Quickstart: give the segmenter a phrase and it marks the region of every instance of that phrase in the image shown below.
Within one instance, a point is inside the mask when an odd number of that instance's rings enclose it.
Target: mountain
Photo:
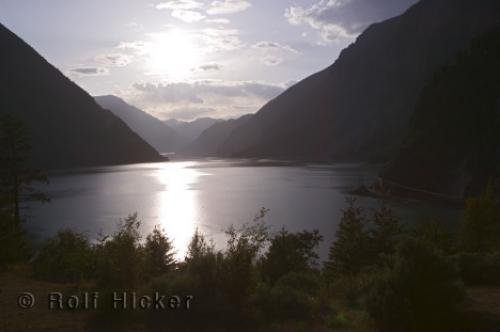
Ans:
[[[226,141],[229,136],[234,130],[248,121],[252,118],[253,114],[248,114],[237,119],[233,119],[217,122],[202,132],[195,140],[188,144],[186,148],[181,151],[182,154],[197,156],[217,156],[221,144]]]
[[[500,22],[500,0],[422,0],[401,15],[370,26],[348,47],[342,51],[338,59],[330,67],[299,82],[265,105],[252,119],[233,131],[220,150],[221,156],[244,157],[265,157],[295,159],[365,161],[385,161],[397,151],[407,131],[409,119],[421,90],[437,68],[467,46],[472,39]]]
[[[110,95],[100,96],[95,97],[96,102],[102,107],[110,111],[122,120],[135,132],[158,151],[163,153],[175,151],[178,138],[176,133],[168,126],[160,120],[137,108],[128,104],[118,97]]]
[[[32,160],[35,166],[46,168],[59,168],[158,161],[162,158],[156,151],[129,128],[125,123],[110,112],[101,108],[91,96],[67,78],[26,43],[0,23],[0,44],[2,48],[0,55],[0,112],[9,112],[24,122],[32,145]]]
[[[497,28],[474,41],[469,49],[461,54],[449,64],[441,68],[423,90],[411,120],[411,128],[404,145],[396,157],[382,174],[383,181],[394,187],[392,183],[422,190],[436,192],[450,196],[465,197],[482,191],[488,181],[493,180],[498,190],[500,183],[500,24]]]
[[[185,148],[188,144],[195,140],[203,131],[211,126],[216,123],[222,121],[222,120],[210,118],[199,118],[189,122],[185,121],[179,121],[175,119],[171,119],[164,121],[166,124],[176,132],[178,137],[177,150],[181,150]]]

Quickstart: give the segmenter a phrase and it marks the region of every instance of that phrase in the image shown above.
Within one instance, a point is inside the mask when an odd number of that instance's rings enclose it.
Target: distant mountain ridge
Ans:
[[[467,0],[422,0],[400,16],[370,26],[350,46],[343,50],[334,64],[296,84],[268,103],[251,119],[234,130],[220,148],[219,155],[229,157],[262,157],[332,161],[386,161],[398,150],[408,128],[408,122],[422,88],[431,78],[434,71],[466,47],[472,39],[500,22],[500,1],[494,0],[471,1]]]
[[[181,151],[185,149],[189,144],[199,137],[202,132],[211,126],[224,120],[219,119],[209,118],[198,118],[192,121],[181,121],[174,119],[169,119],[164,121],[165,124],[174,130],[177,136],[177,142],[176,151]]]
[[[219,150],[221,146],[227,139],[234,130],[248,121],[253,117],[253,114],[248,114],[236,119],[231,119],[217,122],[205,130],[193,141],[180,151],[180,153],[190,156],[198,156],[211,157],[219,155]]]
[[[112,112],[121,119],[135,132],[158,151],[162,153],[172,152],[176,151],[179,139],[179,138],[175,131],[160,120],[145,112],[127,103],[123,100],[115,96],[109,95],[99,96],[94,97],[97,103],[102,107]]]
[[[0,44],[2,48],[0,55],[0,112],[9,112],[24,122],[32,145],[32,161],[36,167],[51,168],[62,168],[158,161],[162,159],[160,155],[121,120],[110,112],[101,108],[94,99],[50,64],[31,47],[0,23]]]

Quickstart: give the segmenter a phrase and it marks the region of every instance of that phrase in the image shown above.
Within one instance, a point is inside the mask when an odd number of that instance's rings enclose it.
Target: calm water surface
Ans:
[[[51,203],[30,205],[28,227],[42,238],[53,234],[62,228],[69,228],[86,234],[91,238],[96,238],[99,233],[112,234],[116,229],[117,221],[136,211],[142,221],[141,232],[145,235],[157,225],[165,230],[174,241],[179,259],[184,257],[187,245],[196,228],[212,239],[218,248],[223,248],[225,241],[224,230],[232,224],[237,225],[250,222],[263,206],[270,210],[265,219],[275,232],[283,226],[292,231],[319,229],[325,239],[320,249],[321,257],[325,258],[343,209],[348,190],[363,183],[369,184],[377,174],[377,168],[358,165],[287,165],[269,161],[223,160],[197,160],[94,168],[54,174],[50,176],[50,185],[44,189],[52,199]],[[448,223],[456,217],[458,211],[421,202],[399,201],[390,203],[399,216],[409,223],[431,216],[438,216]],[[358,201],[361,206],[368,208],[376,207],[378,202],[373,198],[359,197]]]

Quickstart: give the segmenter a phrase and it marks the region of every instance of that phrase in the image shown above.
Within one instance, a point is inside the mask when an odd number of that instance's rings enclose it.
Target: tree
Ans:
[[[151,274],[156,275],[171,271],[175,265],[175,255],[173,243],[170,240],[161,230],[156,227],[146,238],[144,249],[146,265],[147,268]]]
[[[213,248],[206,241],[204,235],[199,232],[198,228],[197,228],[188,246],[187,256],[185,258],[186,263],[193,263],[204,256],[208,254],[213,252]]]
[[[247,320],[252,313],[249,309],[251,308],[250,303],[252,294],[255,290],[258,282],[258,278],[255,263],[261,250],[268,240],[268,228],[263,219],[269,210],[262,208],[256,216],[251,224],[245,224],[238,229],[232,226],[225,232],[228,237],[227,248],[224,254],[223,263],[221,269],[221,284],[226,303],[230,305],[234,322],[238,321]]]
[[[500,214],[494,198],[494,190],[493,186],[490,182],[483,193],[478,197],[469,198],[466,203],[466,207],[460,231],[460,242],[463,249],[473,252],[492,251],[500,248]]]
[[[414,237],[428,243],[436,249],[443,253],[452,253],[456,248],[454,241],[455,237],[452,237],[450,233],[443,226],[439,219],[430,219],[428,220],[423,220],[418,222],[413,232]]]
[[[311,231],[306,231],[295,233],[289,233],[283,228],[279,233],[272,237],[270,246],[266,254],[262,260],[262,272],[264,277],[272,284],[285,275],[291,272],[305,272],[311,270],[315,264],[318,257],[316,250],[322,238],[317,230]]]
[[[374,258],[382,254],[391,254],[394,252],[397,238],[401,233],[401,226],[398,219],[390,208],[383,202],[380,207],[373,212],[373,228],[370,232],[370,236]]]
[[[48,182],[47,176],[39,170],[29,167],[29,155],[31,148],[23,124],[12,116],[12,115],[0,115],[0,206],[6,214],[13,217],[15,223],[19,223],[21,219],[20,210],[20,202],[25,199],[45,202],[48,201],[48,197],[42,193],[35,190],[31,185],[35,182]],[[13,225],[15,229],[16,224]]]
[[[336,232],[336,239],[330,249],[329,254],[329,259],[325,264],[325,271],[328,277],[337,276],[354,276],[368,263],[369,243],[369,238],[367,233],[364,229],[366,223],[361,208],[355,206],[355,199],[351,198],[347,200],[348,208],[343,211],[343,215]]]
[[[136,289],[140,284],[144,276],[144,271],[142,271],[143,253],[140,247],[140,238],[139,229],[141,222],[138,218],[136,212],[120,221],[118,229],[111,237],[107,236],[103,237],[96,246],[96,253],[97,261],[96,276],[98,285],[104,288],[104,289],[114,287],[114,290],[125,290]]]
[[[23,230],[21,226],[21,200],[29,200],[48,201],[48,198],[43,194],[35,190],[30,186],[34,182],[47,182],[47,177],[40,171],[29,167],[28,162],[30,150],[30,146],[22,123],[14,118],[12,115],[0,115],[0,265],[14,262],[24,258],[26,255],[26,249]]]

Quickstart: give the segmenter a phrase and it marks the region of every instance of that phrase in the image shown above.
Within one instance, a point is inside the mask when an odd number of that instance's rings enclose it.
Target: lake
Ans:
[[[378,169],[372,166],[349,164],[327,165],[303,165],[265,160],[256,161],[244,160],[176,160],[168,162],[80,169],[49,174],[50,184],[43,188],[53,200],[47,204],[29,204],[27,227],[41,238],[55,234],[58,230],[68,228],[84,233],[94,240],[100,234],[112,234],[116,229],[118,221],[136,211],[142,222],[141,233],[146,234],[157,225],[165,230],[174,243],[179,258],[183,258],[192,235],[197,228],[214,241],[217,248],[223,248],[226,240],[224,232],[231,224],[237,226],[252,220],[262,207],[270,209],[265,219],[273,231],[277,231],[283,226],[292,231],[318,229],[325,238],[320,250],[321,257],[325,259],[343,209],[346,205],[349,190],[362,184],[368,184],[375,179]],[[458,211],[424,202],[398,200],[389,203],[405,223],[413,224],[420,219],[436,216],[448,225],[456,220]],[[358,197],[358,204],[369,209],[379,204],[375,198]]]

